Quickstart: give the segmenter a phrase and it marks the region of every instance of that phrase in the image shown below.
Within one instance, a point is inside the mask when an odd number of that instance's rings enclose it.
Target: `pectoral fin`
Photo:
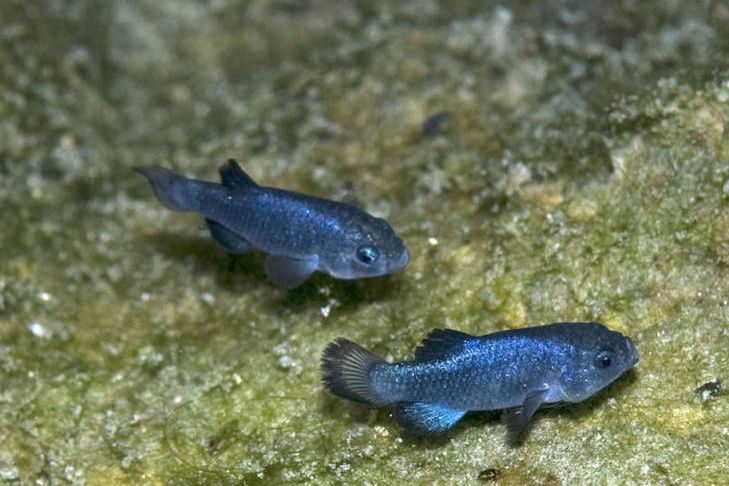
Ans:
[[[527,394],[521,406],[516,407],[508,410],[506,417],[506,425],[510,433],[517,435],[521,433],[525,428],[527,424],[535,412],[544,401],[550,388],[547,387],[543,389],[533,391]]]
[[[230,253],[243,253],[249,250],[251,246],[249,242],[224,226],[216,222],[209,219],[205,219],[212,237]]]
[[[316,258],[301,259],[297,259],[284,256],[269,254],[265,262],[265,269],[267,276],[272,283],[277,286],[288,289],[296,287],[302,284],[317,268],[318,263]]]
[[[394,416],[397,421],[407,432],[418,435],[433,435],[442,433],[454,426],[464,416],[466,412],[461,410],[456,410],[440,405],[421,402],[404,402],[395,407]]]

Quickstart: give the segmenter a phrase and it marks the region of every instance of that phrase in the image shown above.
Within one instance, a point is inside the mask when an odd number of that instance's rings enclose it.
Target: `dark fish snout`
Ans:
[[[635,365],[639,360],[639,353],[632,340],[628,337],[626,337],[626,342],[627,354],[629,362],[631,367]]]
[[[399,271],[403,269],[407,266],[409,262],[411,257],[409,252],[407,248],[403,247],[402,251],[400,252],[399,257],[390,262],[389,271]]]

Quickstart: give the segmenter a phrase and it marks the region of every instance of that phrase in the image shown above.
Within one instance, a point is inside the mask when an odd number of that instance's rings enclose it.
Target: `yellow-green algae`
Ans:
[[[729,380],[729,5],[718,1],[523,2],[347,1],[141,1],[135,2],[6,0],[0,8],[0,482],[29,484],[482,484],[723,484],[729,470],[729,395],[699,396],[693,390],[714,378]],[[327,396],[319,383],[318,358],[327,341],[343,335],[393,359],[406,359],[429,329],[445,326],[476,333],[561,320],[599,320],[635,338],[642,355],[638,369],[587,403],[541,413],[524,444],[510,444],[496,414],[473,414],[444,438],[420,441],[401,436],[386,410],[372,411]],[[372,212],[387,217],[409,245],[414,259],[405,274],[360,282],[341,282],[319,275],[288,294],[265,283],[259,255],[229,257],[212,242],[195,217],[166,211],[130,167],[155,162],[204,178],[214,178],[217,164],[234,155],[262,183],[356,201]],[[423,138],[419,126],[429,115],[445,110],[450,114],[444,133]]]

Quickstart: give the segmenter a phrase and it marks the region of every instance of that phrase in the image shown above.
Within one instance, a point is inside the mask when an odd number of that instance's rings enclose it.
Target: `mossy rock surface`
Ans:
[[[346,1],[80,1],[31,2],[8,0],[0,3],[0,466],[0,483],[35,484],[724,484],[729,470],[729,395],[710,381],[729,379],[729,5],[715,1],[524,2]],[[540,412],[523,445],[510,444],[498,414],[474,413],[441,439],[417,440],[403,436],[386,409],[373,411],[338,400],[322,390],[318,365],[321,351],[330,340],[343,335],[390,359],[407,359],[432,327],[450,327],[474,334],[567,320],[596,320],[633,337],[642,355],[638,368],[586,403]],[[357,282],[337,281],[319,273],[295,291],[282,291],[265,282],[260,254],[230,257],[212,242],[196,215],[167,212],[132,166],[157,163],[200,178],[215,179],[218,164],[233,156],[261,183],[356,202],[393,223],[414,257],[403,274]],[[448,115],[422,133],[423,122],[442,111]]]

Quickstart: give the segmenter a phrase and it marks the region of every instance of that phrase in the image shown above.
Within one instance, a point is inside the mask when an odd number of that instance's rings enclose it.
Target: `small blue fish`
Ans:
[[[390,364],[349,340],[340,338],[329,344],[323,353],[322,366],[324,384],[334,395],[373,407],[395,404],[394,418],[409,432],[418,435],[439,434],[451,428],[470,410],[508,409],[506,423],[510,432],[517,434],[522,431],[539,406],[546,403],[563,402],[579,402],[588,398],[612,382],[639,361],[639,355],[631,339],[598,323],[556,323],[548,325],[504,331],[482,336],[474,336],[454,330],[438,329],[431,332],[416,351],[414,360]]]
[[[302,284],[315,270],[323,271],[338,279],[354,279],[379,276],[402,270],[410,260],[409,252],[388,223],[348,204],[258,185],[232,159],[220,168],[221,184],[185,178],[166,169],[155,166],[137,166],[136,170],[148,178],[159,200],[170,209],[180,211],[194,211],[202,214],[214,239],[231,253],[242,253],[252,249],[258,249],[268,253],[265,265],[266,274],[273,283],[284,288],[292,288]]]

